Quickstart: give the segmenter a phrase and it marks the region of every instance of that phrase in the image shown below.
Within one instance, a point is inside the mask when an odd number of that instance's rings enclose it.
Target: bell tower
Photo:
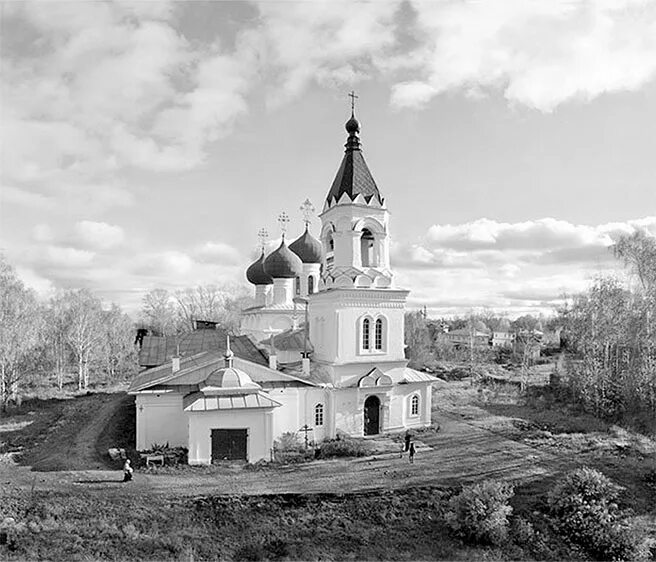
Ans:
[[[408,291],[394,287],[389,254],[389,212],[362,154],[360,139],[360,122],[356,119],[352,103],[352,114],[345,126],[348,135],[342,161],[326,198],[320,218],[322,225],[320,240],[323,246],[322,272],[319,291],[309,299],[308,310],[310,337],[314,347],[314,361],[325,366],[337,387],[354,384],[375,367],[386,369],[407,366],[404,351],[404,309]]]

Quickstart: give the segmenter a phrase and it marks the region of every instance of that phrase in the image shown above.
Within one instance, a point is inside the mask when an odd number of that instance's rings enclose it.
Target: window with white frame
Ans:
[[[370,350],[370,339],[371,333],[370,335],[371,322],[369,318],[365,318],[362,323],[362,346],[363,350]]]
[[[308,279],[308,294],[313,294],[314,292],[314,278],[313,276],[309,276]]]
[[[324,422],[324,408],[323,404],[317,404],[315,407],[315,426],[322,426]]]
[[[410,415],[414,416],[418,416],[419,412],[420,400],[418,395],[413,395],[411,399]]]
[[[374,349],[378,351],[383,350],[384,332],[384,322],[382,318],[378,318],[375,322]]]

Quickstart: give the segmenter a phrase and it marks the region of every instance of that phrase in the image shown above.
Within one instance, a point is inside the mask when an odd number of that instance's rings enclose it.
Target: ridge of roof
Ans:
[[[223,365],[224,359],[222,353],[212,352],[202,352],[193,356],[182,359],[180,365],[180,370],[172,372],[172,362],[141,372],[131,383],[127,393],[136,393],[158,385],[171,384],[176,380],[190,375],[197,371],[210,367],[214,367],[212,363],[216,363],[216,369]],[[314,382],[289,374],[274,370],[268,367],[236,356],[233,360],[233,366],[247,373],[256,382],[294,381],[313,386],[318,386]],[[189,384],[185,382],[180,384]]]

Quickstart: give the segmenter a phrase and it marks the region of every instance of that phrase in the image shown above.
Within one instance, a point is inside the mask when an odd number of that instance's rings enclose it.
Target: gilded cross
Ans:
[[[285,211],[284,211],[279,215],[278,220],[283,237],[283,239],[285,235],[287,230],[287,226],[290,221],[289,217]]]
[[[266,244],[268,240],[269,234],[266,228],[261,228],[258,233],[258,238],[260,243],[260,247],[263,251],[265,248]]]
[[[356,95],[354,91],[351,91],[348,95],[351,99],[352,114],[354,114],[354,110],[355,100],[360,98]]]
[[[302,213],[304,222],[307,228],[312,221],[312,217],[315,211],[315,207],[314,207],[309,199],[306,199],[304,203],[301,205],[300,209]]]

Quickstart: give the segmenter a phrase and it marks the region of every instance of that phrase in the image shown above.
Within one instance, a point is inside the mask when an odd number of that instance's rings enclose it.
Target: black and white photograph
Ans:
[[[656,559],[656,0],[0,0],[0,561],[646,561]]]

